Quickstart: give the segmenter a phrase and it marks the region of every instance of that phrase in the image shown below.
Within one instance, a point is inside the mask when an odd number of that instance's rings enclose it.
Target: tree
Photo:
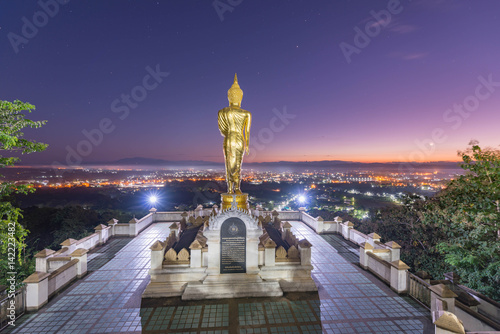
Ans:
[[[468,150],[459,153],[463,161],[462,168],[467,172],[451,182],[447,188],[439,194],[422,216],[424,224],[437,226],[447,236],[439,241],[437,248],[445,256],[445,262],[453,266],[455,270],[469,287],[500,301],[500,151],[492,149],[481,149],[477,142],[471,142]]]
[[[371,213],[371,222],[365,223],[369,228],[359,229],[366,234],[376,232],[383,238],[382,242],[395,241],[402,246],[401,256],[401,260],[410,266],[413,271],[426,271],[430,273],[435,277],[441,277],[446,272],[450,270],[450,266],[444,262],[444,256],[440,254],[437,248],[437,243],[445,237],[441,229],[432,224],[422,224],[422,214],[427,211],[429,207],[434,200],[433,198],[423,198],[418,195],[407,194],[402,199],[401,205],[393,207],[386,207]]]
[[[36,108],[33,105],[16,100],[15,102],[0,101],[0,151],[10,152],[16,154],[26,154],[43,151],[48,145],[31,140],[25,139],[22,130],[26,128],[39,128],[47,121],[35,121],[25,118],[23,111],[30,112]],[[25,246],[24,241],[28,232],[19,222],[21,216],[21,210],[12,204],[12,194],[26,194],[35,190],[31,185],[20,185],[9,182],[2,182],[0,185],[0,252],[4,254],[8,252],[9,262],[13,262],[12,253],[7,250],[14,248],[16,251],[19,264],[21,261],[21,254],[22,250]],[[0,168],[4,168],[8,166],[13,166],[20,158],[12,155],[8,157],[0,154]]]

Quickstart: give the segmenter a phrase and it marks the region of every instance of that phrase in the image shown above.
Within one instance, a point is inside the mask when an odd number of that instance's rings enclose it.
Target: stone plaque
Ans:
[[[246,227],[243,221],[238,218],[233,217],[225,220],[221,226],[221,239],[220,243],[221,247],[220,258],[220,274],[235,273],[246,273]]]

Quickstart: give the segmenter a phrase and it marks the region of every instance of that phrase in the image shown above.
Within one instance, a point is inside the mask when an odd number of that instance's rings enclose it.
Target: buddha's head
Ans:
[[[237,80],[237,75],[235,74],[233,85],[231,87],[228,91],[228,95],[229,105],[232,106],[236,106],[240,107],[243,96],[243,92],[240,87]]]

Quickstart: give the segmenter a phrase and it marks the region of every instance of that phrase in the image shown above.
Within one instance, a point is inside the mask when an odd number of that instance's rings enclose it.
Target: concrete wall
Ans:
[[[153,223],[153,215],[156,215],[156,213],[151,213],[138,220],[138,221],[136,225],[135,235],[136,235]]]
[[[79,240],[76,244],[76,248],[84,248],[88,250],[95,248],[99,243],[99,234],[97,233],[93,233],[93,234],[85,238]],[[108,230],[105,230],[106,238],[107,241]]]
[[[278,218],[283,221],[287,221],[300,220],[300,212],[298,211],[278,211],[279,215]]]
[[[129,224],[127,223],[119,223],[115,225],[115,235],[118,236],[129,236]]]
[[[496,329],[492,327],[489,326],[475,317],[459,307],[455,307],[455,315],[462,321],[465,328],[467,332],[492,332],[496,331]]]
[[[349,240],[359,245],[368,241],[368,237],[364,234],[354,229],[350,229],[349,234]]]
[[[182,212],[180,211],[176,211],[178,212],[156,212],[155,214],[154,221],[157,222],[176,222],[182,220],[182,215],[181,217]]]
[[[389,263],[380,259],[374,254],[370,252],[368,254],[367,252],[368,260],[368,269],[372,272],[387,284],[390,284],[391,274],[391,267]]]
[[[48,281],[48,296],[51,296],[60,289],[64,287],[72,281],[77,277],[77,266],[78,260],[73,260],[58,269],[49,276]]]

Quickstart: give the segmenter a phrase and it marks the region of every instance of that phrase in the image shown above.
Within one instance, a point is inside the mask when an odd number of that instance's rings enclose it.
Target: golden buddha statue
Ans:
[[[225,159],[227,190],[227,194],[242,194],[240,189],[241,177],[241,168],[244,152],[249,153],[249,144],[251,120],[251,113],[241,108],[241,103],[243,96],[243,92],[240,87],[237,80],[237,76],[235,73],[234,81],[228,93],[229,106],[218,111],[218,124],[221,134],[224,138],[223,147]]]

